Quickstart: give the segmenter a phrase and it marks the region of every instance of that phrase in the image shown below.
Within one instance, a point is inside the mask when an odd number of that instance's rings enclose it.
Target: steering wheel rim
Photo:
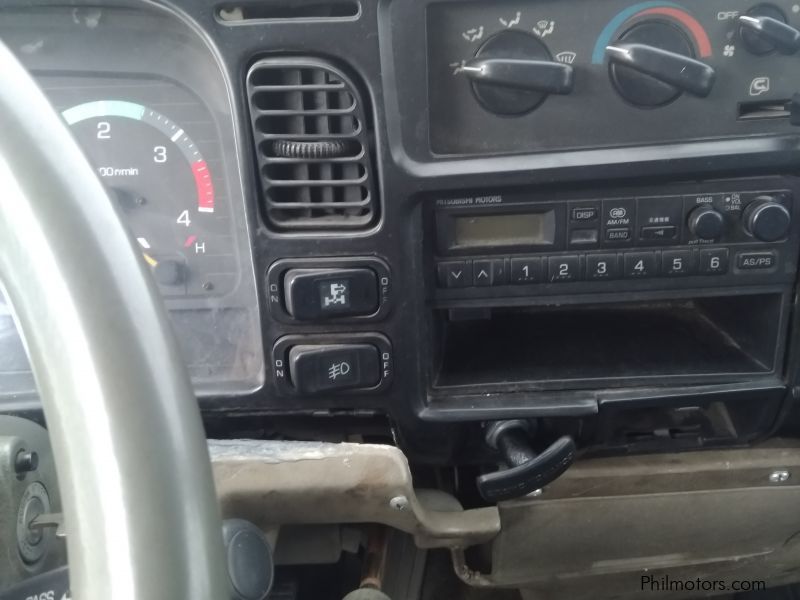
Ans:
[[[0,42],[0,275],[28,353],[49,428],[63,501],[72,594],[78,600],[143,600],[220,599],[228,595],[223,557],[221,524],[207,446],[197,403],[161,300],[110,199],[63,122],[13,54]]]

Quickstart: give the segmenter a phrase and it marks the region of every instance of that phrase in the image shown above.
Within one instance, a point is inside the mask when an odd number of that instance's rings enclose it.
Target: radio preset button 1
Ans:
[[[590,254],[586,256],[586,278],[589,280],[611,280],[619,278],[619,262],[617,254]]]
[[[513,284],[527,284],[542,283],[544,279],[542,265],[542,259],[537,257],[529,258],[511,258],[511,273],[510,282]]]
[[[777,256],[774,252],[745,252],[737,254],[737,267],[742,270],[768,270],[774,268],[777,264]]]
[[[624,255],[624,276],[627,278],[645,278],[654,276],[657,272],[657,264],[655,252],[626,252]]]
[[[662,266],[661,271],[663,275],[670,277],[691,275],[695,271],[692,251],[686,250],[670,250],[662,252]]]
[[[729,264],[729,253],[727,248],[718,248],[716,249],[704,249],[700,251],[699,264],[699,270],[700,274],[719,275],[727,273]]]
[[[567,255],[569,256],[549,257],[548,264],[549,282],[564,282],[575,281],[581,278],[580,267],[580,257],[576,255]]]
[[[471,286],[473,282],[472,275],[472,261],[449,261],[440,263],[437,268],[439,285],[448,288],[461,288]]]

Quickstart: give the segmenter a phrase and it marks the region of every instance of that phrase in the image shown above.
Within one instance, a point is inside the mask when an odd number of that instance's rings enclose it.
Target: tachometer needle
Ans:
[[[146,261],[151,267],[155,267],[158,265],[158,261],[157,261],[147,253],[143,253],[143,255]]]

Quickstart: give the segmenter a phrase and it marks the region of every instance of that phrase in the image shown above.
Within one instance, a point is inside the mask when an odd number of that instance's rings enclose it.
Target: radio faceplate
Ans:
[[[577,193],[509,192],[436,198],[429,215],[435,238],[431,269],[435,278],[435,299],[444,300],[576,294],[601,291],[646,290],[791,283],[795,277],[800,232],[794,215],[795,179],[770,178],[687,184],[672,184],[655,189],[615,190],[603,194]]]

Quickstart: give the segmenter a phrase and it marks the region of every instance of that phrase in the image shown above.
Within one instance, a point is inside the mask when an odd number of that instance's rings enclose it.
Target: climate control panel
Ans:
[[[568,0],[561,2],[439,2],[427,7],[430,142],[433,154],[485,154],[654,143],[791,131],[792,99],[797,90],[792,75],[800,58],[800,4],[787,0],[760,3],[749,0],[692,0],[682,3],[658,0],[631,3],[627,0]]]

